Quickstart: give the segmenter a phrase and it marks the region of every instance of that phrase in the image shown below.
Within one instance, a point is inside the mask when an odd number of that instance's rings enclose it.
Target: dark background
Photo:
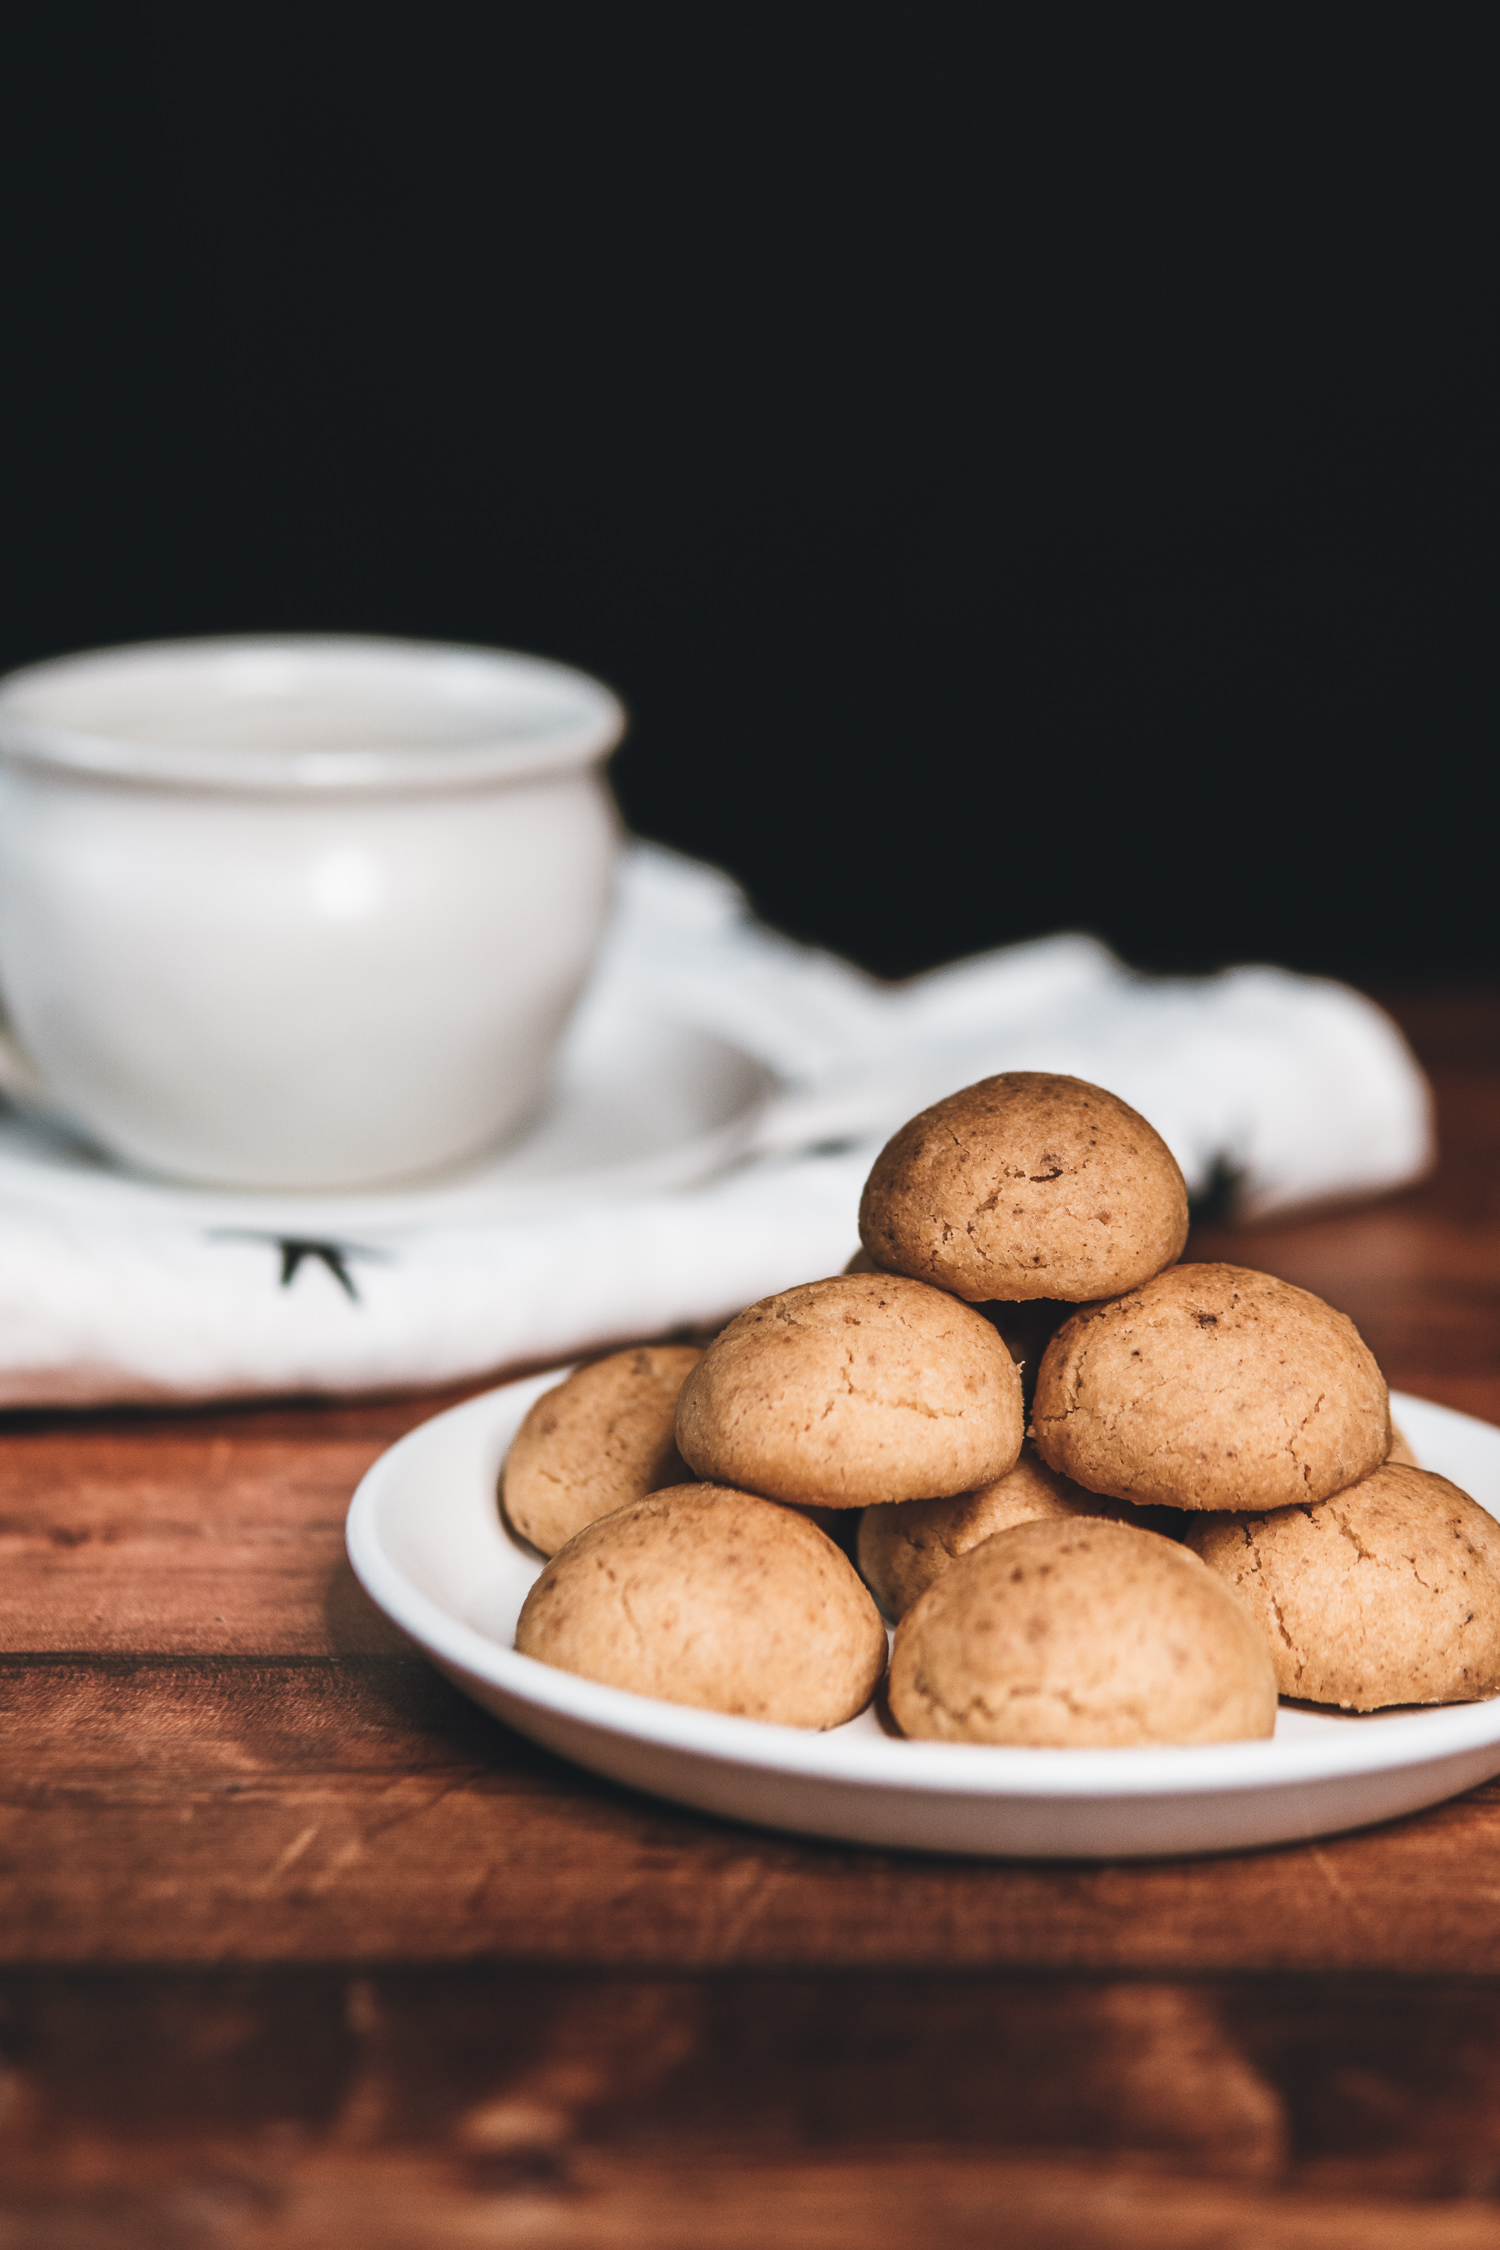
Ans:
[[[1492,760],[1496,372],[1487,21],[1481,10],[800,5],[498,4],[461,9],[53,8],[18,30],[5,78],[7,385],[0,660],[137,637],[229,630],[350,628],[502,643],[573,660],[616,684],[635,719],[615,780],[636,826],[731,867],[771,918],[892,974],[1060,924],[1094,928],[1143,964],[1194,966],[1252,954],[1390,979],[1500,964],[1484,775]]]

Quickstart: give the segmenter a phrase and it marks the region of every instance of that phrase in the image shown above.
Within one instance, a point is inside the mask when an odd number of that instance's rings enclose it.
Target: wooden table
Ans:
[[[553,1761],[470,1708],[410,1652],[361,1595],[342,1556],[342,1515],[356,1479],[384,1446],[445,1399],[393,1404],[7,1418],[0,1432],[5,1627],[0,1939],[0,2249],[329,2250],[461,2245],[856,2250],[909,2245],[1500,2248],[1500,1786],[1372,1833],[1235,1859],[1144,1864],[1012,1865],[921,1859],[760,1834],[632,1796]],[[1351,1310],[1396,1384],[1500,1421],[1500,995],[1447,993],[1401,1010],[1439,1089],[1444,1155],[1436,1180],[1379,1206],[1198,1241],[1198,1251],[1267,1265]]]

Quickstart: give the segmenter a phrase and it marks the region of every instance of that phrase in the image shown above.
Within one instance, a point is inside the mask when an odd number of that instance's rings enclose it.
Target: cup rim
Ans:
[[[199,636],[120,644],[48,658],[0,678],[0,760],[118,781],[219,792],[307,794],[439,790],[555,775],[602,761],[617,746],[628,721],[619,697],[593,676],[557,661],[506,649],[381,635],[289,633]],[[495,725],[472,727],[461,740],[390,742],[368,747],[219,746],[161,742],[96,732],[46,716],[47,691],[112,671],[138,682],[154,665],[167,675],[175,665],[202,675],[216,665],[243,683],[257,665],[326,678],[332,665],[356,668],[361,658],[393,679],[425,672],[436,695],[475,706],[487,688],[495,701]],[[503,725],[500,713],[506,695],[530,697],[533,713],[547,713],[546,723]]]

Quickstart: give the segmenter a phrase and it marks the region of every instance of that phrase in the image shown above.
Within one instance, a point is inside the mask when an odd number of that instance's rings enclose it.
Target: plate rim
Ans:
[[[558,1719],[681,1755],[835,1787],[945,1797],[1092,1801],[1270,1791],[1442,1763],[1500,1741],[1500,1699],[1363,1714],[1322,1714],[1339,1721],[1326,1736],[1218,1744],[1076,1749],[913,1742],[894,1736],[812,1731],[678,1705],[561,1671],[522,1654],[453,1614],[411,1581],[384,1548],[380,1517],[388,1493],[439,1430],[471,1421],[485,1427],[562,1380],[572,1362],[485,1391],[420,1423],[384,1451],[360,1479],[345,1519],[350,1566],[370,1599],[436,1663]],[[1500,1440],[1500,1426],[1409,1393],[1390,1393],[1394,1413],[1436,1414]]]

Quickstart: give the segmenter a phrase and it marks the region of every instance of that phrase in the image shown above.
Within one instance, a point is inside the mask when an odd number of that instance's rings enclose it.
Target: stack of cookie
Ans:
[[[572,1377],[533,1408],[506,1463],[502,1502],[513,1528],[551,1558],[522,1610],[516,1646],[544,1661],[665,1699],[813,1728],[838,1724],[866,1706],[885,1669],[886,1637],[875,1599],[896,1622],[886,1708],[908,1736],[1040,1746],[1215,1742],[1270,1734],[1279,1693],[1349,1708],[1468,1699],[1500,1691],[1500,1525],[1447,1481],[1394,1459],[1386,1383],[1351,1322],[1305,1291],[1240,1266],[1179,1264],[1189,1221],[1181,1170],[1150,1125],[1110,1093],[1067,1077],[1012,1072],[957,1093],[909,1122],[876,1160],[860,1206],[861,1254],[843,1276],[805,1284],[748,1308],[704,1352],[666,1347],[616,1355]]]

